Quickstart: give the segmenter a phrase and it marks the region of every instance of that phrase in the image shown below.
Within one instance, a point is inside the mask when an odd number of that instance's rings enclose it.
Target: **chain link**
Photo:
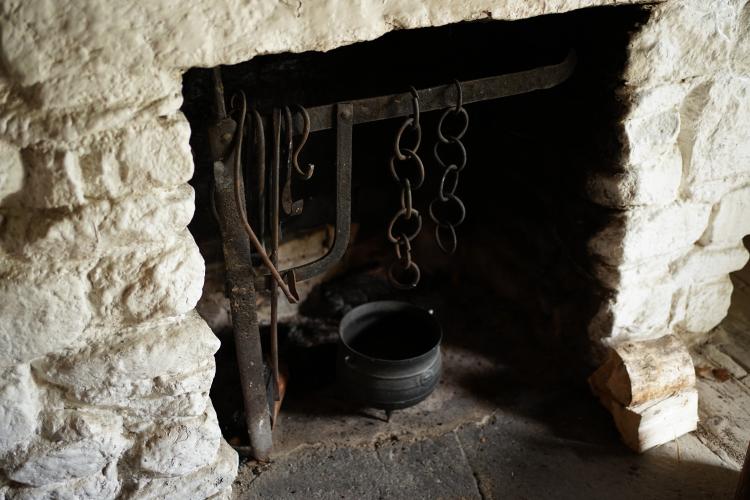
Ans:
[[[433,154],[438,165],[444,169],[439,185],[438,196],[429,204],[429,214],[435,225],[435,236],[437,244],[442,251],[450,255],[456,252],[457,245],[457,237],[455,228],[465,221],[466,209],[461,199],[455,194],[458,187],[460,174],[467,164],[467,156],[465,147],[461,140],[467,131],[469,123],[468,113],[463,106],[462,88],[459,82],[455,80],[457,95],[457,103],[455,107],[447,109],[441,116],[438,123],[438,140],[433,148]],[[440,146],[453,149],[453,161],[446,162],[445,156],[440,153]],[[455,123],[450,127],[446,120],[450,115]],[[457,132],[450,132],[449,128],[453,128]]]
[[[388,276],[393,286],[399,289],[411,289],[417,286],[421,278],[420,267],[413,261],[411,243],[420,233],[422,226],[422,215],[412,206],[413,192],[421,187],[425,179],[424,165],[418,153],[421,144],[422,132],[420,120],[419,99],[416,91],[412,86],[411,90],[414,109],[413,115],[404,121],[397,132],[394,142],[393,151],[389,164],[391,175],[401,188],[400,201],[401,206],[389,223],[387,231],[387,239],[394,244],[396,258],[388,268]],[[403,146],[402,141],[407,130],[414,140],[411,146]]]

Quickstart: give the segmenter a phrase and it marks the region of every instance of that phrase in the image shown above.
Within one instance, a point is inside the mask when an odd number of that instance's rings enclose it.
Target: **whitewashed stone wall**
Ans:
[[[622,124],[624,145],[622,173],[591,179],[591,195],[598,203],[623,210],[619,219],[590,242],[590,249],[602,258],[598,276],[614,291],[611,300],[604,304],[589,328],[591,336],[608,344],[659,337],[672,331],[680,334],[688,343],[697,341],[727,315],[732,287],[727,274],[742,267],[749,257],[740,240],[750,232],[750,3],[745,0],[689,0],[656,5],[648,23],[633,37],[621,97],[630,109]]]
[[[186,183],[192,174],[188,124],[180,113],[181,73],[189,67],[237,63],[261,53],[325,49],[375,37],[393,29],[438,25],[477,18],[515,19],[616,2],[608,0],[415,1],[337,0],[282,2],[271,0],[213,2],[165,0],[131,2],[11,0],[0,3],[0,370],[0,498],[197,498],[228,494],[238,459],[221,438],[208,394],[218,342],[194,310],[203,279],[203,262],[186,227],[193,213],[194,197]],[[720,319],[728,292],[727,274],[746,258],[738,243],[740,233],[747,232],[748,135],[748,52],[748,7],[734,1],[673,1],[664,5],[632,43],[629,77],[622,96],[633,103],[624,127],[629,149],[621,176],[592,181],[592,194],[604,203],[625,208],[620,223],[606,230],[590,246],[608,262],[601,275],[620,291],[591,327],[595,339],[657,336],[673,328],[690,332],[704,331]]]

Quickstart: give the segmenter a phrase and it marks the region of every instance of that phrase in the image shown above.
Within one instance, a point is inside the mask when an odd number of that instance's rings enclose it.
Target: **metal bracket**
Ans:
[[[312,262],[280,271],[282,275],[293,272],[297,281],[303,281],[309,279],[326,271],[342,258],[348,246],[350,237],[351,215],[352,142],[353,130],[353,104],[348,102],[336,104],[336,204],[334,240],[332,246],[324,256]],[[257,286],[265,288],[269,286],[270,275],[265,275],[256,282]]]
[[[293,268],[282,270],[280,274],[294,272],[298,281],[304,281],[324,272],[341,259],[347,248],[350,235],[352,144],[353,125],[407,116],[413,111],[412,101],[414,97],[411,92],[363,99],[308,108],[309,122],[298,116],[293,119],[294,133],[302,134],[336,128],[336,218],[334,243],[326,255],[315,261]],[[416,91],[423,112],[441,109],[454,105],[459,86],[462,90],[462,102],[466,104],[523,94],[556,86],[568,79],[571,75],[576,63],[575,53],[571,50],[563,61],[557,64],[524,71],[462,82],[458,85],[454,82],[448,84]],[[270,289],[270,275],[258,276],[256,287]]]

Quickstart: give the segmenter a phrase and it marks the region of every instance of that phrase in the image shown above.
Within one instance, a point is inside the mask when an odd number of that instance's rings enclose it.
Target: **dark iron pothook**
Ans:
[[[376,301],[358,306],[343,317],[339,330],[339,346],[337,372],[340,384],[349,396],[372,407],[390,411],[415,405],[430,395],[439,382],[442,367],[440,345],[442,334],[440,326],[432,313],[410,304],[397,301]]]

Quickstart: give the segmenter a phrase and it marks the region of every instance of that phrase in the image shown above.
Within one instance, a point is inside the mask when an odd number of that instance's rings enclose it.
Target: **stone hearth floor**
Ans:
[[[695,351],[696,365],[703,367],[698,379],[701,423],[697,431],[638,456],[620,442],[609,415],[590,394],[580,377],[562,370],[554,350],[536,352],[531,360],[524,340],[507,332],[523,329],[512,312],[488,304],[476,312],[477,302],[467,297],[445,309],[442,319],[447,334],[444,344],[445,371],[441,385],[431,397],[415,407],[394,413],[389,423],[378,410],[361,410],[343,403],[330,388],[286,399],[275,435],[276,449],[272,464],[243,461],[233,490],[239,499],[269,498],[394,499],[404,498],[651,499],[732,498],[750,433],[750,306],[750,267],[733,276],[736,290],[729,318],[714,332],[711,342]],[[724,377],[712,368],[726,368],[730,379]],[[473,310],[477,316],[467,319],[461,311]],[[470,334],[450,335],[457,327]]]

